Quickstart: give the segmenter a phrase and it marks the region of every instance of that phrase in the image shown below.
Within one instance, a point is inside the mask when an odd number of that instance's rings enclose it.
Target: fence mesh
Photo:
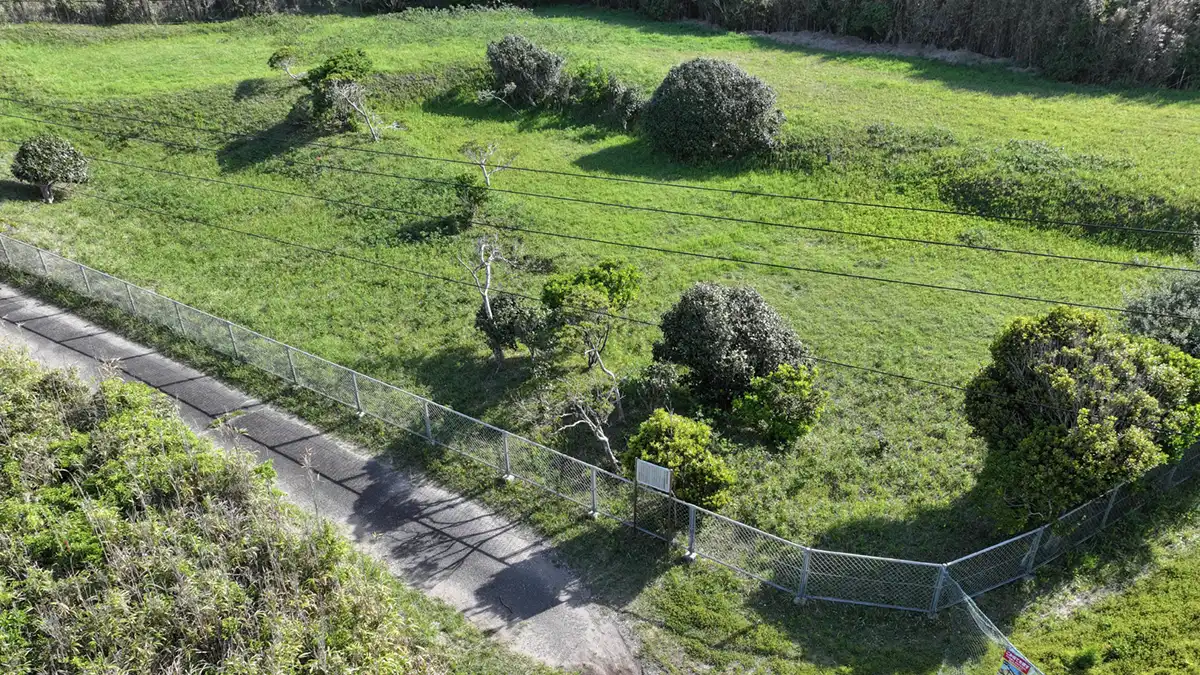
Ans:
[[[896,560],[812,549],[810,553],[810,561],[806,592],[807,597],[920,611],[931,611],[936,586],[942,573],[942,565]]]
[[[938,675],[994,675],[999,671],[1007,652],[1024,660],[1024,656],[990,620],[952,576],[945,580],[943,595],[947,598],[949,607],[944,612],[943,618],[951,628],[951,634]],[[1042,671],[1030,662],[1029,675],[1043,675]]]
[[[1200,446],[1192,446],[1176,464],[1158,467],[1133,484],[1126,484],[1060,517],[1055,523],[945,565],[807,549],[733,520],[700,509],[579,460],[501,430],[400,389],[270,339],[255,332],[0,233],[0,248],[9,267],[51,279],[90,298],[108,303],[180,333],[194,341],[432,441],[595,511],[681,547],[694,540],[695,552],[797,596],[918,611],[948,610],[962,615],[967,632],[958,645],[962,654],[948,654],[944,671],[954,673],[975,672],[970,664],[980,662],[988,673],[995,670],[997,651],[1016,650],[979,610],[970,597],[1023,576],[1071,549],[1144,504],[1152,494],[1182,483],[1200,473]],[[688,510],[696,512],[694,531]]]
[[[697,508],[696,513],[695,551],[698,555],[717,561],[795,595],[802,595],[804,581],[805,551],[802,547],[725,517]]]

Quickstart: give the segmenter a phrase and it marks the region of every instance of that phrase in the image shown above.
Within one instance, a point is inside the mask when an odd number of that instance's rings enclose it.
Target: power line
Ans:
[[[854,279],[864,281],[897,285],[1054,305],[1062,305],[1124,314],[1161,317],[1197,321],[1196,317],[1176,314],[1138,310],[1013,294],[895,279],[759,261],[613,241],[492,223],[470,219],[472,224],[537,235],[696,258]],[[169,170],[142,166],[105,158],[91,157],[93,161],[192,180],[312,200],[344,206],[350,206],[425,218],[447,218],[446,214],[436,214],[324,197],[182,173]],[[19,143],[11,139],[0,139],[13,144]]]
[[[1197,269],[1166,265],[1111,260],[977,245],[811,226],[642,206],[493,187],[483,186],[488,191],[519,196],[666,215],[689,217],[718,221],[890,241],[920,244],[1068,261],[1189,273],[1200,273]],[[132,140],[192,150],[198,149],[216,153],[222,149],[140,136],[109,132],[101,129],[0,112],[0,116],[74,129],[122,140]],[[284,164],[312,167],[355,174],[391,178],[427,184],[458,186],[458,181],[413,176],[299,160],[283,159]]]
[[[109,198],[90,190],[76,188],[86,197],[127,208],[170,218],[183,222],[212,228],[307,251],[348,260],[371,266],[414,275],[424,278],[479,290],[475,284],[448,277],[420,271],[386,262],[356,256],[339,251],[312,246],[293,241],[215,224],[202,220],[180,215],[134,203]],[[814,362],[882,376],[909,382],[967,393],[970,389],[963,385],[924,379],[871,367],[858,365],[818,356],[810,355],[806,359]],[[597,316],[602,316],[641,326],[659,328],[659,323],[588,307],[568,306],[583,310]],[[1074,410],[1037,401],[1032,401],[990,392],[974,392],[988,398],[1036,406],[1041,408],[1074,414]],[[540,298],[517,292],[500,289],[492,289],[498,294],[539,302]],[[1157,427],[1145,427],[1150,431],[1165,433]]]
[[[507,170],[548,175],[689,190],[701,192],[787,200],[864,208],[871,208],[1033,224],[1099,230],[1109,230],[1192,238],[1196,233],[1186,231],[1099,224],[1056,219],[981,213],[975,212],[817,197],[736,189],[726,189],[670,182],[589,174],[531,167],[511,166]],[[278,133],[263,135],[231,132],[216,128],[187,125],[38,102],[27,99],[0,96],[0,100],[82,114],[221,135],[232,138],[279,137]],[[419,160],[471,166],[479,166],[473,161],[310,141],[302,145],[316,147]]]

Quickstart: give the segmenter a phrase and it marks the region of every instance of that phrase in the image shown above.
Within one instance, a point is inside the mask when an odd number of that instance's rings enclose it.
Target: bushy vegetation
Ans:
[[[375,673],[525,672],[533,665],[501,652],[451,612],[402,587],[379,565],[361,556],[332,525],[301,516],[273,487],[273,471],[266,465],[255,465],[248,455],[218,449],[186,428],[168,398],[143,385],[108,379],[95,394],[70,373],[42,370],[22,354],[5,349],[0,352],[0,636],[0,667],[13,675],[56,672]]]
[[[627,472],[632,473],[635,460],[639,459],[670,468],[673,479],[672,491],[682,500],[713,510],[719,509],[730,501],[729,490],[735,482],[735,476],[720,457],[713,453],[712,429],[705,423],[658,409],[653,412],[628,441],[628,450],[622,458]]]
[[[12,175],[19,180],[36,185],[40,190],[43,200],[47,203],[53,203],[55,186],[61,184],[78,184],[87,182],[89,178],[88,161],[68,140],[52,135],[40,135],[27,140],[20,145],[11,166]]]
[[[354,111],[338,88],[348,83],[360,84],[375,71],[374,64],[364,50],[348,48],[333,54],[318,66],[307,72],[300,80],[311,92],[309,116],[311,122],[320,129],[334,131],[357,128],[357,118]]]
[[[734,400],[733,411],[737,419],[769,441],[780,447],[787,447],[811,430],[818,420],[825,404],[827,395],[816,386],[816,369],[809,366],[784,363],[766,376],[752,378],[749,391]]]
[[[796,334],[758,292],[749,287],[730,287],[717,284],[697,283],[684,293],[676,305],[663,315],[661,322],[662,340],[653,345],[654,360],[678,364],[688,368],[685,378],[697,398],[728,405],[738,396],[750,389],[753,378],[769,375],[785,364],[796,366],[804,365],[810,352]]]
[[[556,103],[562,98],[569,85],[569,81],[563,70],[565,58],[536,45],[520,35],[507,35],[502,39],[487,45],[487,57],[493,73],[494,94],[515,106],[532,107]]]
[[[1131,313],[1126,315],[1125,321],[1133,333],[1146,336],[1175,346],[1194,357],[1200,357],[1200,319],[1189,317],[1200,317],[1200,273],[1172,273],[1164,276],[1156,283],[1129,300],[1126,307]]]
[[[607,307],[613,311],[621,311],[628,307],[638,296],[642,274],[635,266],[615,260],[605,260],[594,266],[584,268],[573,273],[558,275],[547,280],[543,287],[542,300],[546,307],[553,310],[558,309],[569,303],[572,296],[590,290],[603,297]]]
[[[1009,530],[1047,522],[1065,511],[1182,454],[1200,435],[1200,361],[1170,346],[1148,339],[1131,337],[1116,330],[1102,315],[1061,307],[1040,318],[1016,318],[991,345],[992,362],[971,381],[966,398],[966,416],[976,431],[987,442],[989,455],[979,482],[993,503],[996,520]]]
[[[749,75],[732,63],[708,58],[698,58],[673,67],[651,98],[644,112],[643,128],[650,141],[661,151],[686,160],[710,161],[755,154],[770,150],[775,144],[784,116],[776,107],[776,95],[773,89],[757,77]]]

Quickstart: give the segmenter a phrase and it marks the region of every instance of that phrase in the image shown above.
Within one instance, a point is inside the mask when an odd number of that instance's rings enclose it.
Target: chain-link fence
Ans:
[[[970,598],[1024,577],[1143,505],[1151,493],[1174,487],[1200,472],[1200,446],[1190,448],[1178,462],[1158,467],[1134,483],[1121,485],[1102,497],[1074,509],[1053,523],[945,564],[902,560],[827,551],[806,547],[679,500],[416,395],[272,339],[251,330],[0,233],[0,251],[10,267],[52,280],[89,298],[100,300],[177,332],[213,350],[232,357],[493,468],[502,477],[520,480],[569,500],[594,515],[602,515],[685,549],[689,557],[706,558],[788,593],[799,601],[811,599],[931,613],[951,609],[979,628],[974,636],[990,645],[980,655],[997,646],[1013,649]]]

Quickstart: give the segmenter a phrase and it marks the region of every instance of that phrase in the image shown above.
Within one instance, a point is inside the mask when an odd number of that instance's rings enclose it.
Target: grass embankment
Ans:
[[[3,103],[0,111],[165,138],[198,146],[187,151],[61,129],[91,155],[266,187],[437,213],[452,203],[446,191],[401,180],[308,169],[288,160],[318,161],[418,177],[449,178],[462,168],[309,146],[284,119],[301,90],[263,64],[275,47],[294,44],[308,67],[342,47],[363,47],[384,71],[377,110],[407,126],[371,148],[452,157],[467,140],[496,141],[523,165],[625,177],[677,180],[698,185],[938,207],[979,207],[971,171],[955,169],[976,152],[1000,162],[1011,141],[1043,141],[1064,149],[1033,157],[1049,183],[1068,173],[1082,186],[1109,185],[1187,205],[1200,197],[1196,157],[1184,141],[1200,131],[1192,94],[1076,87],[997,69],[963,68],[911,59],[835,55],[697,27],[640,21],[621,14],[556,9],[544,12],[416,12],[384,17],[286,17],[186,26],[10,26],[1,28],[2,94],[65,101],[110,112],[259,134],[251,142]],[[468,289],[285,248],[79,197],[47,209],[28,200],[29,189],[8,184],[0,214],[20,223],[18,235],[334,360],[503,424],[520,427],[517,402],[532,397],[527,364],[517,357],[498,370],[472,326],[478,298]],[[961,418],[959,394],[827,366],[821,373],[832,403],[816,430],[788,453],[748,449],[728,458],[740,474],[736,500],[726,513],[781,535],[828,548],[942,561],[993,542],[995,533],[967,499],[985,452]],[[841,664],[865,672],[887,672],[906,660],[911,673],[937,670],[938,629],[888,613],[815,605],[797,611],[786,597],[763,594],[722,571],[670,569],[653,554],[631,554],[623,533],[586,527],[519,488],[500,493],[461,465],[424,456],[442,480],[527,510],[619,604],[630,601],[656,623],[648,644],[665,663],[680,655],[729,668],[754,664],[813,673]],[[735,61],[779,90],[789,135],[804,140],[798,171],[777,171],[745,166],[686,167],[664,159],[635,137],[552,115],[523,115],[445,91],[480,68],[486,41],[517,31],[579,63],[591,60],[649,89],[676,63],[703,54]],[[525,252],[565,271],[614,255],[636,263],[646,275],[643,294],[627,313],[652,321],[694,280],[755,285],[822,356],[932,379],[960,382],[984,362],[988,341],[1011,316],[1044,310],[1042,305],[613,248],[528,235]],[[1141,270],[611,210],[496,194],[489,213],[538,229],[843,272],[1111,305],[1149,275]],[[97,163],[92,188],[115,199],[465,280],[456,256],[473,236],[417,238],[429,224],[391,214],[178,179]],[[1186,263],[1178,250],[1098,238],[1067,230],[929,214],[863,209],[506,172],[496,178],[499,187],[825,227],[1126,261]],[[646,363],[657,330],[629,326],[615,336],[606,360],[625,375]],[[537,295],[545,275],[517,271],[505,275],[505,287]],[[0,117],[4,138],[21,138],[45,127]],[[1068,215],[1072,204],[1054,204],[1047,212]],[[834,629],[861,626],[853,638]],[[348,145],[364,138],[323,138]]]
[[[108,379],[94,393],[71,373],[42,369],[21,352],[0,348],[0,634],[0,663],[6,673],[88,672],[341,673],[528,673],[544,669],[488,640],[450,608],[398,583],[381,565],[356,552],[349,541],[329,523],[317,521],[283,501],[268,465],[256,465],[247,453],[223,450],[192,434],[168,398],[143,385]]]

